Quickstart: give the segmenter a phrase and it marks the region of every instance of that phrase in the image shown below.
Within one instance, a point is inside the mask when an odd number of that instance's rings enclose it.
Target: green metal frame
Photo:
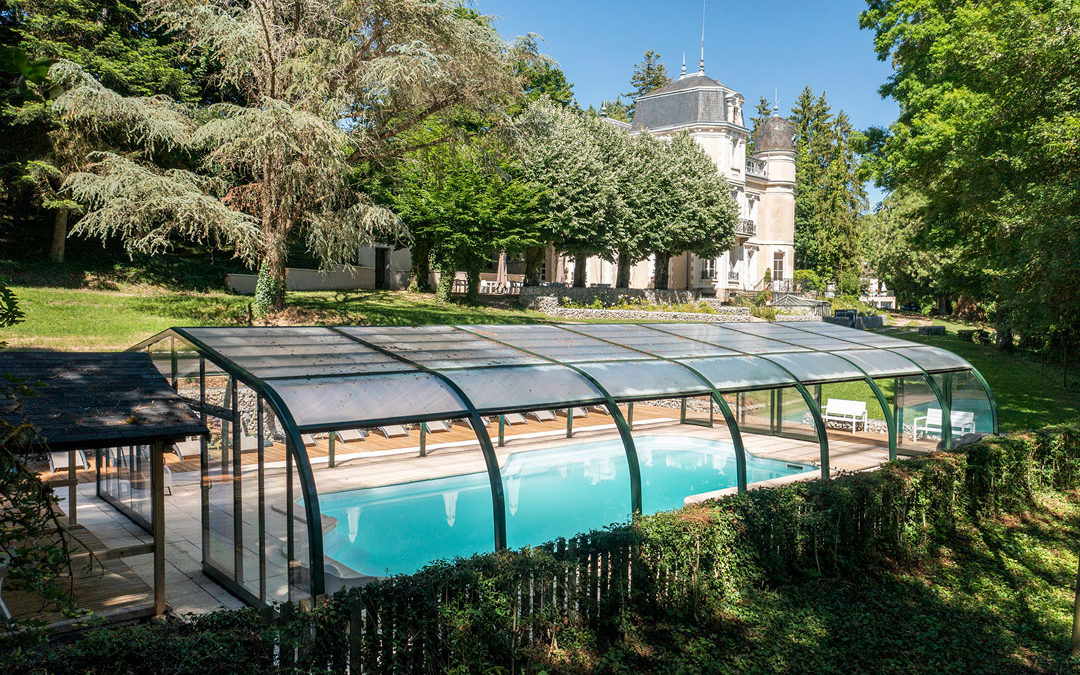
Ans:
[[[259,408],[258,433],[261,447],[263,403],[280,421],[286,436],[286,462],[289,474],[287,516],[289,559],[294,560],[292,464],[304,499],[305,518],[308,524],[321,522],[319,500],[310,461],[300,434],[346,429],[359,425],[359,421],[342,421],[331,424],[298,425],[270,381],[308,378],[305,374],[260,378],[184,328],[173,328],[144,341],[131,349],[148,349],[168,337],[171,366],[168,375],[173,386],[179,387],[178,340],[187,341],[199,355],[200,400],[195,402],[202,416],[217,414],[233,426],[233,436],[240,436],[238,402],[235,395],[221,409],[205,402],[206,360],[212,361],[233,384],[242,383],[254,391]],[[459,397],[471,422],[485,460],[492,495],[495,549],[506,548],[506,510],[500,469],[490,434],[481,420],[481,412],[453,380],[452,371],[470,368],[462,365],[432,369],[391,348],[329,326],[325,329],[404,364],[401,369],[388,372],[423,372],[438,378]],[[626,453],[630,476],[631,510],[636,514],[642,511],[641,474],[631,430],[633,400],[647,400],[658,396],[622,398],[630,406],[625,417],[617,400],[590,374],[577,365],[524,348],[464,326],[447,326],[447,334],[464,334],[538,358],[543,362],[563,366],[584,377],[601,394],[594,402],[604,404],[615,423]],[[707,394],[720,409],[735,446],[738,491],[747,490],[746,450],[738,421],[721,393],[701,371],[681,361],[562,325],[548,326],[557,330],[641,354],[651,360],[661,360],[680,366],[697,378],[703,385],[701,391],[668,394],[672,396]],[[719,342],[682,335],[655,324],[630,324],[685,341],[704,344],[770,363],[788,376],[792,382],[752,388],[779,391],[790,386],[799,392],[811,413],[820,448],[822,479],[830,478],[828,438],[819,403],[792,371],[765,354],[744,351]],[[890,348],[869,346],[843,338],[784,323],[787,328],[856,345],[896,353],[917,368],[942,407],[944,446],[952,447],[950,391],[943,391],[931,373],[911,358]],[[860,372],[884,410],[889,433],[889,456],[894,459],[900,432],[885,395],[870,374],[839,351],[809,350],[834,354]],[[315,597],[325,592],[322,528],[307,526],[310,559],[310,593]],[[990,403],[994,433],[998,433],[998,410],[995,396],[980,372],[970,365],[968,369],[980,384]],[[363,425],[429,421],[446,416],[434,414],[363,421]],[[731,324],[722,324],[722,329],[754,338],[808,349],[775,337],[749,332]],[[568,399],[544,407],[570,407],[591,404],[591,400]],[[208,468],[207,444],[204,438],[200,455],[200,471],[205,474]],[[636,362],[632,360],[599,358],[589,363]],[[229,579],[228,587],[250,595],[237,581]],[[486,413],[500,415],[500,433],[502,414],[512,409],[485,409]],[[528,364],[505,363],[486,367],[520,367]],[[264,578],[260,579],[260,600],[265,602]],[[241,537],[234,534],[234,545],[239,546]],[[572,430],[573,419],[568,416],[568,429]],[[328,377],[349,376],[345,371]],[[372,373],[359,371],[351,375],[360,376]],[[533,409],[522,405],[513,410]],[[265,537],[262,524],[259,537]],[[262,479],[260,470],[260,506]],[[238,447],[235,437],[231,445]]]

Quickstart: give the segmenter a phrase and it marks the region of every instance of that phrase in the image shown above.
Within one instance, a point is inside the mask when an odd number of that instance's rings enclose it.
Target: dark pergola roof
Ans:
[[[0,417],[11,423],[30,423],[37,429],[41,441],[51,449],[90,449],[176,440],[189,436],[207,434],[206,428],[156,368],[148,354],[135,352],[101,353],[37,352],[0,350],[0,376],[11,381],[0,389]],[[11,389],[24,389],[13,398]]]

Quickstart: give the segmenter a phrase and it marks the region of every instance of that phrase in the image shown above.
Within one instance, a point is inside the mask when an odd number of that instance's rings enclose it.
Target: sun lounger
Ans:
[[[388,425],[376,427],[386,438],[409,436],[409,431],[402,425]]]
[[[549,410],[539,410],[537,411],[531,411],[525,414],[539,422],[556,421],[556,414]]]
[[[460,421],[471,429],[473,429],[472,422],[470,418],[462,418]],[[491,423],[489,417],[480,417],[481,420],[485,428],[489,427]]]
[[[313,434],[302,434],[301,437],[303,444],[308,447],[317,445],[317,442]]]
[[[511,425],[522,424],[526,424],[527,422],[526,418],[522,414],[518,413],[509,413],[504,415],[504,419],[505,423]]]
[[[426,423],[426,428],[429,433],[442,432],[449,432],[451,429],[451,422],[444,420],[438,420]]]
[[[335,432],[338,441],[347,443],[350,442],[363,441],[366,437],[366,432],[360,429],[348,429]]]
[[[588,412],[604,415],[611,415],[606,405],[594,405],[587,408]]]
[[[49,452],[49,462],[50,470],[55,473],[69,469],[69,451]],[[75,468],[80,469],[89,469],[88,461],[84,451],[78,449],[75,453]]]
[[[173,444],[172,449],[177,456],[179,460],[184,461],[191,458],[200,456],[201,450],[201,440],[197,438],[193,439],[189,439]]]
[[[582,407],[574,407],[570,409],[574,418],[583,417],[588,417],[589,415],[588,411]],[[567,409],[559,409],[557,413],[561,416],[567,416]]]

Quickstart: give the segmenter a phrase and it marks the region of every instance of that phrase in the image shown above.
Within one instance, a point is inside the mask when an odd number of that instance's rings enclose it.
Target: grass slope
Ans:
[[[250,298],[222,293],[167,292],[159,289],[107,291],[46,287],[14,287],[15,292],[26,315],[25,322],[0,331],[0,339],[17,348],[81,350],[111,350],[124,349],[171,326],[248,325]],[[551,318],[537,312],[434,302],[434,295],[379,291],[352,291],[348,292],[294,292],[289,294],[290,307],[279,320],[286,323],[307,324],[354,325],[506,323],[539,322]]]

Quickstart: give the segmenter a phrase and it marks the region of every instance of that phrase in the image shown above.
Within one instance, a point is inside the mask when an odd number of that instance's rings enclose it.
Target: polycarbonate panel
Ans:
[[[729,357],[689,359],[679,361],[696,370],[709,379],[715,388],[722,391],[731,391],[767,387],[794,383],[794,379],[780,368],[766,360],[752,356],[733,356]]]
[[[462,416],[468,409],[450,387],[436,375],[421,372],[381,375],[371,375],[351,377],[269,381],[270,386],[279,393],[299,426],[330,426],[348,422],[356,422],[357,426],[374,425],[385,419],[409,419],[430,416]]]
[[[475,367],[508,364],[533,364],[544,363],[542,359],[474,335],[466,331],[447,326],[419,326],[415,327],[358,327],[342,328],[343,332],[388,350],[401,357],[430,368]]]
[[[854,329],[830,323],[816,322],[778,322],[778,325],[789,327],[821,335],[837,338],[867,347],[897,347],[912,346],[911,342],[872,332]]]
[[[577,364],[580,368],[598,381],[600,385],[616,399],[623,399],[659,395],[686,394],[708,392],[708,386],[692,372],[677,364],[666,361],[648,361],[596,363]]]
[[[760,336],[743,333],[723,327],[718,324],[691,324],[656,324],[655,328],[676,335],[701,341],[717,347],[724,348],[740,353],[755,354],[795,352],[805,351],[805,348],[769,339]]]
[[[611,341],[642,352],[664,358],[681,358],[685,357],[730,355],[738,353],[721,347],[659,331],[645,326],[622,324],[595,324],[591,325],[573,326],[574,330],[599,338]]]
[[[768,359],[790,371],[800,382],[820,382],[862,378],[866,376],[854,366],[833,354],[821,352],[809,352],[794,354],[778,354],[767,356]]]
[[[640,353],[593,338],[552,326],[520,325],[483,325],[468,328],[482,335],[507,343],[516,348],[535,353],[556,361],[570,363],[593,361],[625,359],[641,359]]]
[[[536,366],[522,366],[441,371],[444,375],[454,382],[479,411],[488,412],[569,404],[595,403],[603,400],[603,394],[584,377],[572,369],[560,365],[551,364]]]
[[[929,346],[921,346],[890,350],[910,359],[929,372],[963,369],[970,369],[971,365],[967,361],[953,353],[940,348]]]
[[[843,352],[840,356],[854,363],[873,377],[889,375],[922,375],[921,369],[909,360],[893,352],[881,349],[857,349]]]

